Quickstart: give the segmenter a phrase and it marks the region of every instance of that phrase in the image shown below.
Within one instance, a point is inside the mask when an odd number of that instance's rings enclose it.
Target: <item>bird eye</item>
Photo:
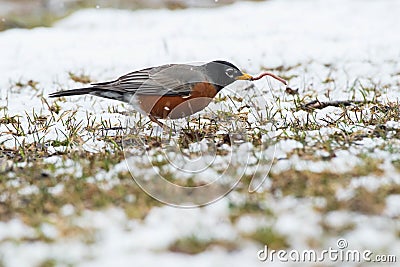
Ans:
[[[234,74],[234,72],[235,72],[233,68],[229,68],[227,69],[226,70],[226,75],[231,78],[233,78]]]

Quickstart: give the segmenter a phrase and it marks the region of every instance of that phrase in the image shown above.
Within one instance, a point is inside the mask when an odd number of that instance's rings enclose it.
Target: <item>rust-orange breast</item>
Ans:
[[[155,117],[163,119],[167,118],[176,119],[186,117],[200,111],[206,107],[212,100],[217,93],[216,87],[209,83],[204,82],[195,84],[192,88],[192,93],[188,96],[167,96],[145,95],[135,95],[138,101],[141,109],[148,114],[150,114]]]

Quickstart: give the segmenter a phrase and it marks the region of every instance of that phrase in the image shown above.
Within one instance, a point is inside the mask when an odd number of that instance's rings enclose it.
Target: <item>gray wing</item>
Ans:
[[[195,66],[179,64],[170,64],[157,67],[144,69],[142,70],[132,72],[120,77],[115,81],[93,84],[93,87],[106,90],[112,90],[116,92],[137,94],[146,95],[188,95],[191,93],[192,85],[197,82],[207,81],[206,77],[201,66]]]

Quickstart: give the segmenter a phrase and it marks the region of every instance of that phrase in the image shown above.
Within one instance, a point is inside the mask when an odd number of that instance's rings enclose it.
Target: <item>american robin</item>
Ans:
[[[217,60],[201,65],[175,64],[170,64],[148,68],[132,72],[108,82],[94,83],[90,87],[61,91],[50,94],[50,97],[57,97],[88,94],[121,101],[126,102],[133,105],[134,109],[148,116],[153,121],[162,126],[164,125],[157,119],[176,119],[186,117],[200,111],[206,107],[220,90],[232,83],[238,80],[256,80],[266,75],[270,75],[286,84],[284,80],[269,73],[260,75],[258,78],[254,78],[250,75],[242,72],[236,66],[229,62]]]

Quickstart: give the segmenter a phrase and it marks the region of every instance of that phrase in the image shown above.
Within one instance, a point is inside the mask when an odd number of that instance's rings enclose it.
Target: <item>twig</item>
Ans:
[[[302,109],[322,109],[329,106],[340,107],[349,106],[359,104],[363,104],[374,103],[371,101],[367,101],[347,100],[342,100],[336,101],[322,102],[318,100],[314,100],[301,106]]]

